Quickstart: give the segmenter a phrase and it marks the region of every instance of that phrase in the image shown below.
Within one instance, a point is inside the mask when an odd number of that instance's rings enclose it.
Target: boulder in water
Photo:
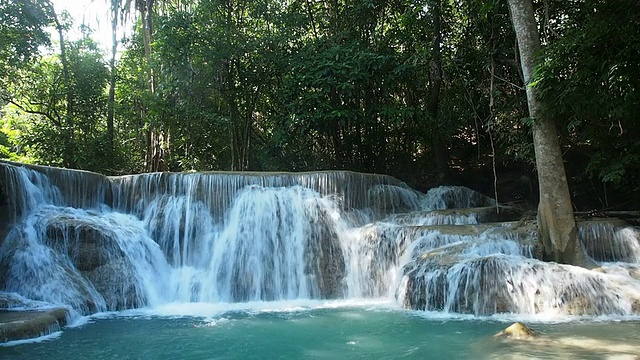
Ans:
[[[520,322],[516,322],[511,325],[493,336],[496,337],[501,337],[503,336],[514,339],[528,339],[540,335],[535,331],[526,325]]]

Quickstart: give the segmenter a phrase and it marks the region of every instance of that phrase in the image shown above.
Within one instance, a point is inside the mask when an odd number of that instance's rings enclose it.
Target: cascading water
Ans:
[[[158,246],[147,234],[141,221],[132,216],[110,211],[103,202],[97,201],[92,186],[80,187],[89,190],[84,193],[76,187],[65,195],[58,186],[52,184],[48,176],[37,171],[5,165],[6,177],[14,180],[10,187],[14,201],[11,205],[14,210],[12,217],[14,224],[0,247],[1,288],[33,299],[45,301],[55,304],[71,306],[74,310],[84,313],[141,306],[158,298],[157,284],[162,284],[161,276],[166,273],[167,265],[163,255]],[[96,208],[86,209],[64,206],[67,202]]]
[[[0,163],[10,227],[0,247],[0,288],[36,300],[70,306],[81,313],[190,302],[217,303],[309,299],[358,298],[394,298],[408,308],[461,313],[486,314],[505,312],[536,314],[629,314],[637,311],[640,303],[633,277],[640,272],[637,228],[582,224],[579,232],[591,257],[604,262],[598,272],[539,261],[541,254],[534,227],[513,223],[490,224],[486,222],[515,220],[521,215],[505,208],[496,216],[493,200],[462,187],[440,187],[423,195],[390,177],[346,172],[237,174],[231,173],[153,174],[108,178],[90,173]],[[612,243],[602,245],[604,236]]]
[[[333,217],[339,215],[334,203],[322,198],[315,192],[299,186],[287,188],[266,188],[256,185],[251,185],[239,192],[225,219],[224,224],[215,228],[205,221],[193,227],[196,232],[209,233],[208,237],[199,243],[193,242],[184,237],[179,238],[172,235],[174,230],[168,232],[170,238],[162,237],[161,244],[168,241],[174,244],[166,247],[182,252],[179,261],[174,261],[175,269],[171,286],[175,301],[226,302],[330,297],[341,295],[340,280],[342,260]],[[182,238],[188,245],[174,243]]]

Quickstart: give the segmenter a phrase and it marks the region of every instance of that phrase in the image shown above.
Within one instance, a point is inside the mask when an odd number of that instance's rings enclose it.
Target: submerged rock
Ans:
[[[535,331],[526,325],[520,322],[516,322],[511,325],[493,336],[495,337],[499,337],[503,336],[515,339],[527,339],[538,336],[538,332]]]

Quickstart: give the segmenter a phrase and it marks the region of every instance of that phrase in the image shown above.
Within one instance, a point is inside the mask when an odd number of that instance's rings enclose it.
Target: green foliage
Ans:
[[[614,2],[584,0],[567,9],[555,9],[567,15],[565,20],[557,32],[561,35],[548,46],[544,54],[544,62],[538,73],[537,85],[552,106],[546,110],[562,124],[566,140],[573,151],[587,154],[589,158],[585,174],[620,187],[639,189],[640,177],[639,157],[640,153],[640,114],[638,110],[640,103],[640,17],[640,4],[636,1],[623,0]]]
[[[66,44],[70,81],[65,80],[60,55],[40,57],[35,49],[50,44],[44,26],[52,22],[41,2],[14,0],[0,4],[0,66],[4,100],[14,102],[3,111],[0,156],[57,165],[66,164],[114,174],[145,171],[151,154],[160,150],[165,170],[310,170],[333,168],[389,173],[416,183],[428,182],[434,171],[438,142],[455,171],[486,167],[491,160],[533,168],[534,159],[527,105],[507,3],[500,0],[471,1],[443,0],[346,1],[204,0],[196,2],[162,1],[150,9],[153,29],[146,48],[139,18],[111,75],[102,55],[88,38]],[[640,184],[638,131],[640,34],[639,5],[630,0],[612,1],[580,0],[568,2],[535,2],[545,49],[535,84],[551,106],[547,111],[561,125],[571,177],[580,182],[604,181],[621,187]],[[113,136],[107,135],[108,82],[112,75],[116,75]],[[116,17],[135,11],[128,2],[115,0]],[[428,100],[440,84],[436,112]],[[441,83],[432,68],[438,59],[441,64]],[[439,9],[441,22],[437,27],[434,9]],[[439,52],[432,47],[438,38]],[[64,21],[65,32],[72,25]]]
[[[102,55],[91,40],[86,39],[68,44],[67,53],[71,83],[63,82],[62,65],[58,56],[45,57],[29,68],[24,68],[14,76],[13,81],[8,89],[13,96],[3,118],[5,124],[3,130],[12,147],[18,149],[15,154],[43,163],[62,166],[67,146],[72,146],[73,161],[78,167],[98,171],[103,170],[106,152],[100,141],[104,136],[104,121],[106,99],[104,91],[108,74],[102,60]],[[70,98],[73,102],[72,106],[67,105]],[[73,141],[69,142],[70,135]]]
[[[38,48],[42,46],[46,46],[50,44],[49,36],[44,27],[50,23],[50,18],[46,10],[42,1],[32,0],[5,0],[0,3],[0,80],[6,80],[14,71],[37,58],[38,54]]]

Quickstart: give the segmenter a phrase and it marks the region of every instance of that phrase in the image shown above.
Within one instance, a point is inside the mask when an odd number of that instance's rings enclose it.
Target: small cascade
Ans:
[[[478,212],[470,212],[463,214],[456,211],[444,210],[435,210],[433,211],[416,211],[407,213],[395,214],[391,215],[383,220],[395,224],[409,226],[451,225],[478,224]]]
[[[198,268],[203,268],[207,266],[211,258],[216,235],[219,231],[209,209],[202,201],[186,196],[161,195],[149,202],[147,207],[139,210],[144,224],[144,228],[148,229],[151,238],[156,239],[167,259],[170,264],[175,267],[186,266]]]
[[[620,221],[616,223],[611,221],[585,221],[578,224],[579,237],[583,243],[588,254],[596,261],[611,262],[615,262],[640,263],[640,229],[631,227]]]
[[[344,281],[347,285],[347,298],[373,298],[389,296],[390,289],[397,280],[397,275],[402,263],[404,251],[417,235],[416,228],[404,227],[382,222],[349,229],[346,233],[346,237],[342,243],[342,251],[344,255],[346,271]]]
[[[417,309],[483,315],[498,313],[508,313],[572,315],[603,315],[608,314],[627,315],[637,313],[640,309],[640,297],[638,277],[640,267],[634,257],[634,251],[638,240],[637,229],[627,226],[614,227],[585,223],[580,225],[580,238],[587,246],[589,254],[595,257],[606,249],[607,260],[619,262],[593,271],[576,267],[540,261],[542,250],[536,236],[536,228],[516,223],[507,223],[501,227],[487,227],[475,225],[433,226],[434,234],[412,243],[411,260],[403,267],[404,277],[396,297],[407,307]],[[594,246],[593,239],[599,239],[610,244]]]
[[[18,221],[24,214],[28,214],[35,210],[41,204],[63,205],[64,201],[60,189],[52,184],[48,176],[40,172],[33,170],[11,166],[3,166],[6,187],[6,191],[9,211],[9,221]]]
[[[11,221],[17,221],[23,214],[27,214],[40,204],[47,204],[88,209],[96,208],[111,203],[111,184],[103,175],[82,171],[70,170],[31,165],[26,166],[17,166],[4,161],[0,165],[0,178],[4,179],[5,191],[11,212],[10,217]]]
[[[630,288],[625,288],[609,280],[602,274],[573,267],[543,262],[515,255],[494,254],[492,255],[430,259],[408,272],[406,289],[411,289],[404,299],[406,305],[412,308],[481,315],[504,313],[576,315],[630,314],[637,310],[629,296]]]
[[[422,208],[428,210],[458,209],[463,208],[474,208],[490,206],[495,206],[495,200],[468,188],[460,186],[440,186],[429,190],[424,197],[422,201]]]

